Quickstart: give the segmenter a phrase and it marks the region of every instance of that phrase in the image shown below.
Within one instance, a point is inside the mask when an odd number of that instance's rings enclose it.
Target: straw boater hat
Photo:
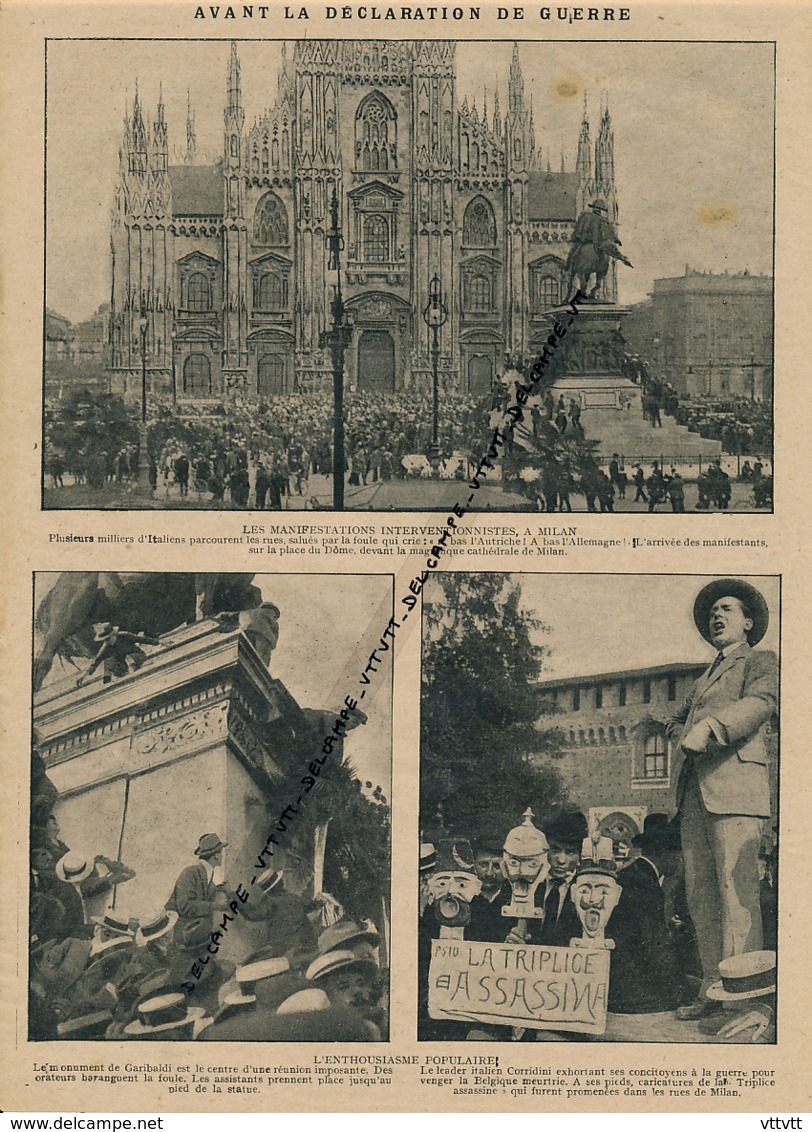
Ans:
[[[704,586],[695,599],[693,614],[696,626],[702,637],[709,643],[713,643],[710,633],[710,611],[714,604],[723,597],[735,597],[741,602],[747,615],[753,622],[753,628],[747,633],[750,645],[756,645],[765,636],[769,622],[769,608],[762,594],[753,586],[742,579],[734,578],[723,578],[715,580]]]
[[[255,883],[262,895],[267,895],[277,888],[282,883],[284,876],[284,869],[279,869],[269,868],[260,873],[256,878]]]
[[[201,1007],[188,1007],[186,1001],[186,997],[180,990],[166,993],[144,996],[136,1003],[134,1020],[124,1027],[124,1035],[143,1040],[161,1040],[174,1036],[191,1038],[194,1027],[205,1015],[205,1009]]]
[[[358,945],[363,944],[375,946],[379,943],[379,937],[377,932],[362,926],[351,920],[343,920],[324,929],[318,937],[318,950],[320,955],[337,950],[352,950]]]
[[[142,920],[135,934],[135,941],[138,947],[145,947],[151,942],[161,938],[171,932],[178,918],[178,912],[161,909],[160,911],[152,915],[148,919]]]
[[[95,968],[104,964],[110,959],[118,959],[127,954],[134,948],[134,935],[121,935],[103,942],[94,940],[91,946],[89,957],[88,969]]]
[[[57,1036],[63,1040],[95,1040],[103,1038],[107,1029],[113,1021],[113,1014],[108,1010],[102,1010],[94,1009],[91,1003],[83,1002],[75,1007],[69,1016],[57,1025]]]
[[[137,921],[117,915],[112,908],[108,908],[102,916],[91,916],[90,921],[111,933],[132,938],[134,937]]]
[[[340,970],[352,970],[371,975],[377,972],[378,968],[373,958],[356,955],[352,950],[332,950],[314,960],[308,968],[306,974],[307,979],[315,982],[335,973]]]
[[[77,884],[84,880],[92,874],[95,864],[94,860],[74,851],[69,851],[57,863],[55,867],[56,876],[62,881]]]
[[[298,990],[302,980],[295,976],[295,984],[288,980],[282,981],[282,977],[291,975],[290,963],[287,957],[275,954],[272,948],[265,947],[254,952],[243,960],[242,964],[237,967],[235,977],[239,990],[226,995],[222,1002],[224,1006],[237,1006],[254,1004],[260,998],[264,1001],[270,997],[275,997],[279,1003],[291,992],[290,986]]]
[[[436,866],[437,856],[435,847],[432,843],[427,842],[420,844],[419,871],[422,874],[431,870]]]
[[[723,960],[719,965],[720,979],[712,984],[706,992],[708,998],[717,1001],[742,1001],[761,997],[776,992],[776,952],[763,950],[744,953]]]

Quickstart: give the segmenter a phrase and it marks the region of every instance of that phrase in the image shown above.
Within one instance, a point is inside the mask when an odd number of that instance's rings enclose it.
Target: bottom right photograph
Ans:
[[[422,620],[418,971],[418,1039],[426,1041],[540,1041],[768,1044],[776,1043],[781,593],[780,576],[656,574],[456,572],[434,575],[425,587]]]

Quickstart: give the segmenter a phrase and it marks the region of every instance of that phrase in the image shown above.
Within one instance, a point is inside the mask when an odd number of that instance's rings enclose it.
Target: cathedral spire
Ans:
[[[509,109],[511,113],[521,113],[524,109],[524,82],[519,53],[518,42],[514,42],[512,59],[510,67],[508,88],[509,92]]]
[[[241,88],[241,75],[236,43],[232,41],[229,61],[227,86],[228,90],[228,110],[232,112],[242,111]]]
[[[578,175],[580,188],[585,193],[589,192],[589,188],[592,178],[592,168],[590,130],[588,116],[588,104],[587,95],[585,90],[583,116],[579,138],[576,171]]]
[[[186,146],[185,163],[190,164],[194,163],[196,156],[196,143],[195,116],[191,102],[190,90],[187,87],[187,105],[186,128]]]

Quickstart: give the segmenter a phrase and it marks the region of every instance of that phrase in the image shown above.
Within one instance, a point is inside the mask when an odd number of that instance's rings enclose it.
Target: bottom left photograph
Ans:
[[[372,678],[360,679],[393,614],[393,580],[390,575],[42,572],[33,575],[33,693],[30,828],[28,1038],[32,1041],[382,1041],[388,1038],[392,704],[392,672],[384,657]]]

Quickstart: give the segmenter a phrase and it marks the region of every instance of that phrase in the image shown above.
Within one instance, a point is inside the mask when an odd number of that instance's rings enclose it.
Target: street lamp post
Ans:
[[[448,319],[448,310],[444,301],[441,282],[436,273],[431,280],[429,287],[429,300],[423,312],[423,319],[432,332],[431,355],[432,359],[433,389],[432,441],[428,455],[433,474],[438,475],[440,459],[439,430],[439,331]]]
[[[143,309],[139,321],[141,360],[141,407],[139,427],[138,484],[140,489],[151,490],[150,475],[150,465],[148,449],[147,411],[147,381],[146,372],[148,319]]]
[[[343,406],[345,353],[351,343],[352,331],[345,318],[345,311],[341,289],[340,256],[344,243],[339,224],[337,190],[333,188],[330,207],[331,225],[326,237],[328,252],[328,269],[335,272],[336,280],[330,305],[332,325],[331,329],[323,331],[320,336],[320,348],[330,350],[333,372],[334,419],[333,484],[333,509],[342,512],[344,505],[345,443],[344,438],[344,410]]]

